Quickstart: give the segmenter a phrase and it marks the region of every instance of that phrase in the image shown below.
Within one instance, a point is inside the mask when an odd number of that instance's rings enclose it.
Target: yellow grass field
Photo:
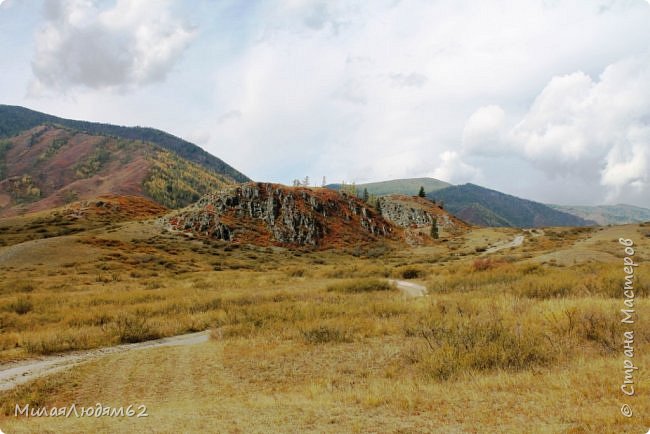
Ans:
[[[458,432],[480,433],[499,432],[646,433],[650,427],[650,345],[650,224],[586,229],[552,228],[531,232],[508,229],[475,229],[459,238],[442,239],[433,246],[408,248],[386,245],[340,251],[297,251],[196,240],[165,232],[153,220],[100,225],[79,223],[75,232],[42,239],[42,234],[56,232],[59,222],[40,217],[0,224],[0,273],[0,361],[7,364],[64,352],[147,340],[210,329],[212,338],[201,344],[138,350],[109,355],[0,393],[0,428],[5,432],[377,432],[381,433]],[[40,408],[97,405],[118,407],[146,405],[148,417],[14,417],[16,404]],[[631,238],[635,244],[635,324],[622,324],[624,248],[618,238]],[[625,397],[619,389],[624,377],[623,331],[634,328],[635,396]],[[428,295],[410,298],[387,283],[389,278],[407,280],[426,286]],[[523,234],[524,244],[487,253],[485,249],[506,243]],[[629,419],[620,414],[621,405],[628,402],[634,413]]]

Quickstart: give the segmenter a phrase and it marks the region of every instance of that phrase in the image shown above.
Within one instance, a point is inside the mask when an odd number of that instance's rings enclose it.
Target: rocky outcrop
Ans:
[[[419,228],[430,227],[435,219],[438,228],[446,231],[450,233],[456,233],[466,228],[466,224],[447,212],[439,206],[429,200],[424,198],[399,195],[382,196],[378,200],[378,204],[381,210],[382,216],[393,223],[403,228]]]
[[[372,208],[357,198],[328,189],[291,187],[267,183],[248,183],[205,196],[193,205],[165,218],[164,221],[171,229],[222,240],[265,245],[269,244],[299,246],[331,247],[394,237],[395,227]]]

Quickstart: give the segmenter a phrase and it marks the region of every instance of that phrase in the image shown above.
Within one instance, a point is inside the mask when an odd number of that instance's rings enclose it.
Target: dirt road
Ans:
[[[400,280],[389,279],[389,282],[395,284],[397,288],[403,292],[406,295],[410,297],[421,297],[427,295],[427,290],[424,286],[414,283],[406,281]]]
[[[518,235],[510,242],[499,244],[489,248],[485,251],[485,254],[493,253],[498,251],[504,249],[521,246],[524,240],[524,236],[522,235]]]
[[[112,354],[135,350],[168,346],[191,345],[206,342],[209,338],[209,331],[200,332],[159,339],[140,343],[126,344],[83,351],[77,351],[54,356],[43,357],[39,359],[16,362],[0,365],[0,391],[12,389],[16,386],[46,375],[57,372],[88,361]]]

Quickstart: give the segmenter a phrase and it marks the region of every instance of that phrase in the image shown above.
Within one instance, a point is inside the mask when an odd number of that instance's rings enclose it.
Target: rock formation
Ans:
[[[164,223],[174,230],[222,240],[264,245],[305,246],[323,248],[343,246],[376,241],[386,238],[394,238],[398,229],[380,215],[376,210],[357,198],[331,190],[322,188],[289,187],[267,183],[247,183],[204,196],[195,204],[164,218]]]

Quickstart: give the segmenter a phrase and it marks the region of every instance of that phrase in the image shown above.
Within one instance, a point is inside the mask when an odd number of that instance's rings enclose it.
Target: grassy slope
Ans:
[[[0,194],[4,199],[0,205],[0,213],[9,214],[24,211],[33,211],[56,207],[77,199],[87,199],[106,194],[144,195],[169,208],[178,208],[192,203],[204,194],[235,182],[231,177],[216,173],[153,144],[98,135],[86,134],[67,128],[39,127],[12,138],[2,140],[9,150],[5,152],[2,160],[7,166],[6,175],[12,179],[0,180]]]
[[[601,225],[616,224],[623,224],[650,221],[650,209],[643,208],[624,204],[616,205],[584,206],[575,206],[547,205],[551,208],[577,216],[588,220],[592,220]]]
[[[600,229],[553,229],[527,234],[523,246],[486,257],[476,255],[487,246],[509,240],[519,232],[512,229],[476,229],[460,238],[429,247],[382,252],[298,252],[195,241],[162,233],[156,225],[146,222],[125,222],[48,240],[52,245],[24,245],[0,248],[4,278],[0,289],[1,359],[18,359],[48,352],[116,343],[138,332],[143,339],[214,327],[215,341],[195,347],[165,348],[111,356],[0,395],[0,402],[9,413],[17,402],[38,405],[122,405],[146,403],[150,416],[146,419],[30,419],[0,418],[0,426],[13,432],[50,430],[78,432],[161,429],[191,431],[257,432],[273,427],[277,432],[434,431],[466,430],[523,432],[533,425],[540,431],[611,432],[640,432],[650,413],[650,396],[641,387],[633,404],[637,417],[627,420],[618,413],[621,346],[619,310],[622,301],[619,236],[634,238],[639,254],[637,308],[647,313],[650,269],[643,253],[650,248],[650,226],[633,225]],[[359,286],[358,280],[416,275],[434,296],[411,300],[391,291],[352,293],[327,290],[332,284]],[[635,342],[641,350],[650,342],[650,323],[638,321]],[[644,366],[650,359],[644,350],[635,361]],[[27,313],[16,311],[27,304]]]
[[[446,209],[470,223],[481,225],[489,224],[501,226],[524,227],[559,226],[584,226],[590,223],[575,216],[555,210],[542,204],[502,193],[472,184],[465,184],[458,186],[453,186],[428,194],[428,197],[433,198],[438,201],[443,201]],[[480,212],[485,209],[491,212],[487,213]]]
[[[401,179],[378,182],[355,185],[360,195],[365,187],[370,194],[378,196],[394,194],[410,195],[411,196],[417,195],[421,186],[423,186],[426,192],[432,192],[452,185],[433,178],[413,178],[409,179]],[[341,184],[331,184],[326,187],[338,190],[341,188]]]
[[[250,179],[218,158],[210,154],[199,147],[182,139],[165,132],[152,128],[119,126],[108,124],[66,119],[16,106],[0,105],[0,137],[10,137],[42,124],[54,124],[93,134],[112,136],[130,140],[153,143],[203,167],[214,172],[228,176],[239,182],[246,182]]]

